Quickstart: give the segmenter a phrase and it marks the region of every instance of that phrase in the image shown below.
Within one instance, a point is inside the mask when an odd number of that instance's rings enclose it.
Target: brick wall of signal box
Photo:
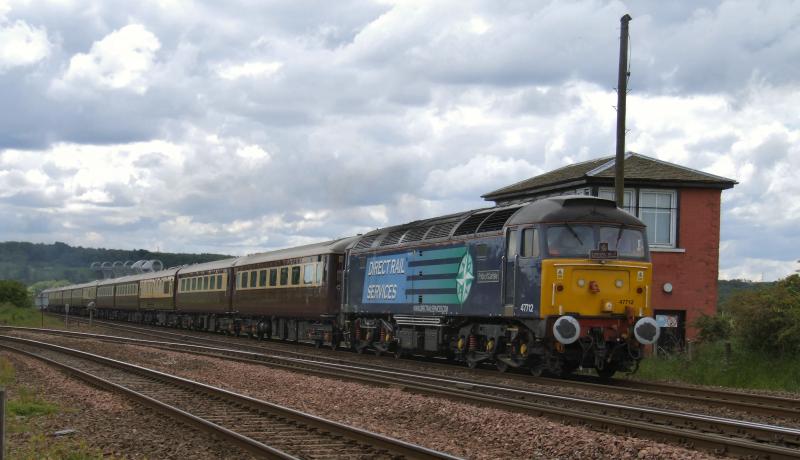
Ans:
[[[694,340],[698,332],[693,326],[695,320],[703,314],[712,315],[716,312],[720,230],[720,207],[721,191],[716,189],[687,188],[678,190],[678,204],[679,208],[677,242],[677,247],[686,252],[652,252],[653,267],[653,292],[651,297],[654,310],[686,310],[686,340]],[[663,285],[668,282],[674,286],[671,293],[664,292]]]

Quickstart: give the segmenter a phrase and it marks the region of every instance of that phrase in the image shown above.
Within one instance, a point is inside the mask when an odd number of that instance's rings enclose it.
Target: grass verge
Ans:
[[[643,360],[637,373],[633,377],[640,380],[672,381],[737,388],[757,389],[787,391],[800,393],[800,358],[783,359],[745,350],[733,343],[730,359],[726,360],[724,342],[697,344],[691,361],[686,354],[679,354],[647,358]]]
[[[7,435],[7,459],[51,459],[84,460],[103,458],[102,452],[87,446],[84,441],[73,437],[57,438],[52,436],[52,426],[58,422],[48,419],[70,409],[65,409],[47,399],[36,391],[16,382],[16,372],[12,362],[7,358],[0,355],[0,383],[6,390],[7,399],[5,412]]]
[[[35,308],[19,307],[9,303],[2,303],[0,306],[0,325],[28,327],[42,327],[42,322],[44,319],[44,327],[49,328],[63,328],[64,322],[56,318],[45,315],[42,320],[42,312]]]

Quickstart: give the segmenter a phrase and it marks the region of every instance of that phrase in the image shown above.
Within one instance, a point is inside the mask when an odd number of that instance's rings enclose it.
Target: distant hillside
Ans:
[[[151,252],[143,249],[133,250],[122,250],[75,247],[59,242],[48,244],[21,242],[1,242],[0,247],[0,279],[12,279],[28,284],[48,280],[66,280],[76,283],[84,282],[96,279],[96,274],[88,268],[92,262],[132,261],[158,259],[167,267],[224,259],[231,256],[216,254],[194,254]]]
[[[758,282],[746,280],[735,280],[718,280],[718,298],[717,305],[719,309],[728,299],[737,293],[743,291],[754,290],[773,285],[775,282]]]

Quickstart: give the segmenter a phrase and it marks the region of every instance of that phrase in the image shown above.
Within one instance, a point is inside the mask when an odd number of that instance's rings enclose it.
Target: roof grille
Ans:
[[[379,235],[375,234],[377,235],[372,235],[366,236],[360,239],[358,243],[355,247],[355,250],[368,248],[372,246],[372,244]]]
[[[449,236],[450,232],[453,228],[459,221],[453,221],[439,224],[432,227],[426,235],[425,240],[428,240],[446,237]]]
[[[514,207],[512,208],[508,208],[496,211],[483,221],[478,230],[478,233],[501,230],[509,219],[520,207]]]
[[[402,240],[403,243],[419,241],[421,240],[429,228],[425,226],[419,226],[421,227],[416,227],[409,230],[405,235]]]
[[[385,246],[397,244],[405,233],[405,230],[398,230],[391,232],[381,241],[380,246]]]
[[[489,216],[489,213],[477,213],[472,215],[461,223],[461,225],[454,231],[454,236],[467,235],[475,233],[475,232],[483,221]]]

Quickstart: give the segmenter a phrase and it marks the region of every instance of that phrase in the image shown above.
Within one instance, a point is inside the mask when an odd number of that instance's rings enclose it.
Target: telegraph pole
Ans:
[[[624,172],[625,138],[626,104],[627,83],[629,75],[628,70],[628,53],[629,23],[632,18],[626,13],[621,19],[621,30],[619,64],[618,81],[617,90],[618,94],[617,111],[617,125],[615,171],[615,195],[617,207],[623,208],[624,203]]]

